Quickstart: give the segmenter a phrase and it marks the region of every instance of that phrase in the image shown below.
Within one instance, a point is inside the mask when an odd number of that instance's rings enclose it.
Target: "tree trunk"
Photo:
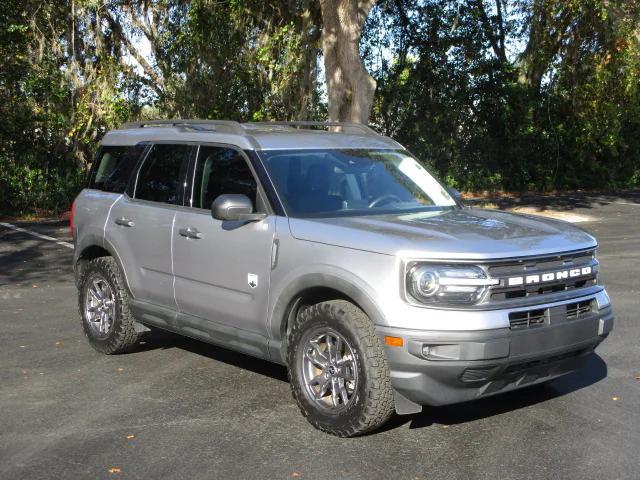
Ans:
[[[322,44],[327,85],[329,121],[343,121],[367,124],[370,116],[377,82],[367,73],[360,57],[359,44],[365,20],[377,0],[320,0],[323,24]]]

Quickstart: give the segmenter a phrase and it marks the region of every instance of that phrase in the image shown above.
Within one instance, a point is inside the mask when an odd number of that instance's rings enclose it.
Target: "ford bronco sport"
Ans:
[[[377,428],[393,414],[419,413],[423,405],[442,405],[471,400],[543,382],[579,368],[614,326],[609,296],[597,280],[596,240],[585,232],[561,221],[467,207],[399,144],[361,125],[310,122],[241,124],[227,121],[179,120],[127,124],[104,135],[86,186],[72,207],[74,260],[82,326],[93,348],[108,355],[132,349],[143,331],[157,327],[288,366],[292,394],[304,416],[318,429],[340,436],[354,436]]]

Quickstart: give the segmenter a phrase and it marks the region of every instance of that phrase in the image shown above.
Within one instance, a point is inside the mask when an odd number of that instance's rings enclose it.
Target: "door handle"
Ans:
[[[114,220],[117,225],[128,227],[132,227],[136,224],[132,220],[126,217],[121,217]]]
[[[196,229],[190,227],[188,228],[180,228],[179,230],[179,234],[184,237],[188,238],[197,239],[201,239],[203,236],[201,232],[200,232]]]

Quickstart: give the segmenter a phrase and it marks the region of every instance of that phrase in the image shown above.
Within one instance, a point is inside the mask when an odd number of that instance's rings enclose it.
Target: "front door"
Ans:
[[[193,180],[193,197],[186,202],[191,204],[191,208],[181,209],[176,215],[174,230],[174,260],[175,292],[179,310],[188,315],[184,320],[186,329],[201,330],[193,334],[199,335],[206,330],[219,339],[221,331],[226,342],[239,337],[248,342],[257,335],[267,337],[266,313],[267,309],[271,263],[271,251],[275,230],[275,217],[271,215],[258,222],[225,222],[212,218],[210,207],[216,197],[223,194],[246,194],[260,210],[264,208],[258,198],[258,189],[255,177],[242,153],[232,148],[204,145],[199,147]]]

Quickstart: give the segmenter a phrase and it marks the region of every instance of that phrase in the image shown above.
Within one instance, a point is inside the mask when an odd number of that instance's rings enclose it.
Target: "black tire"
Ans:
[[[129,309],[129,295],[118,265],[112,257],[98,257],[88,262],[82,270],[79,282],[79,311],[83,330],[91,346],[96,350],[105,354],[116,354],[130,351],[137,343],[141,334],[135,330],[135,321]],[[85,301],[88,291],[94,280],[100,280],[107,283],[113,293],[115,306],[110,328],[103,334],[98,333],[89,323],[85,309]]]
[[[287,347],[287,358],[289,377],[292,393],[302,413],[313,426],[325,432],[341,437],[350,437],[364,434],[380,427],[391,417],[394,411],[394,403],[388,363],[381,340],[377,334],[371,321],[362,310],[348,301],[340,300],[332,300],[310,306],[298,314],[289,332]],[[313,400],[304,376],[305,347],[307,340],[323,329],[338,333],[350,344],[357,368],[356,383],[349,401],[345,403],[342,410],[334,412]]]

